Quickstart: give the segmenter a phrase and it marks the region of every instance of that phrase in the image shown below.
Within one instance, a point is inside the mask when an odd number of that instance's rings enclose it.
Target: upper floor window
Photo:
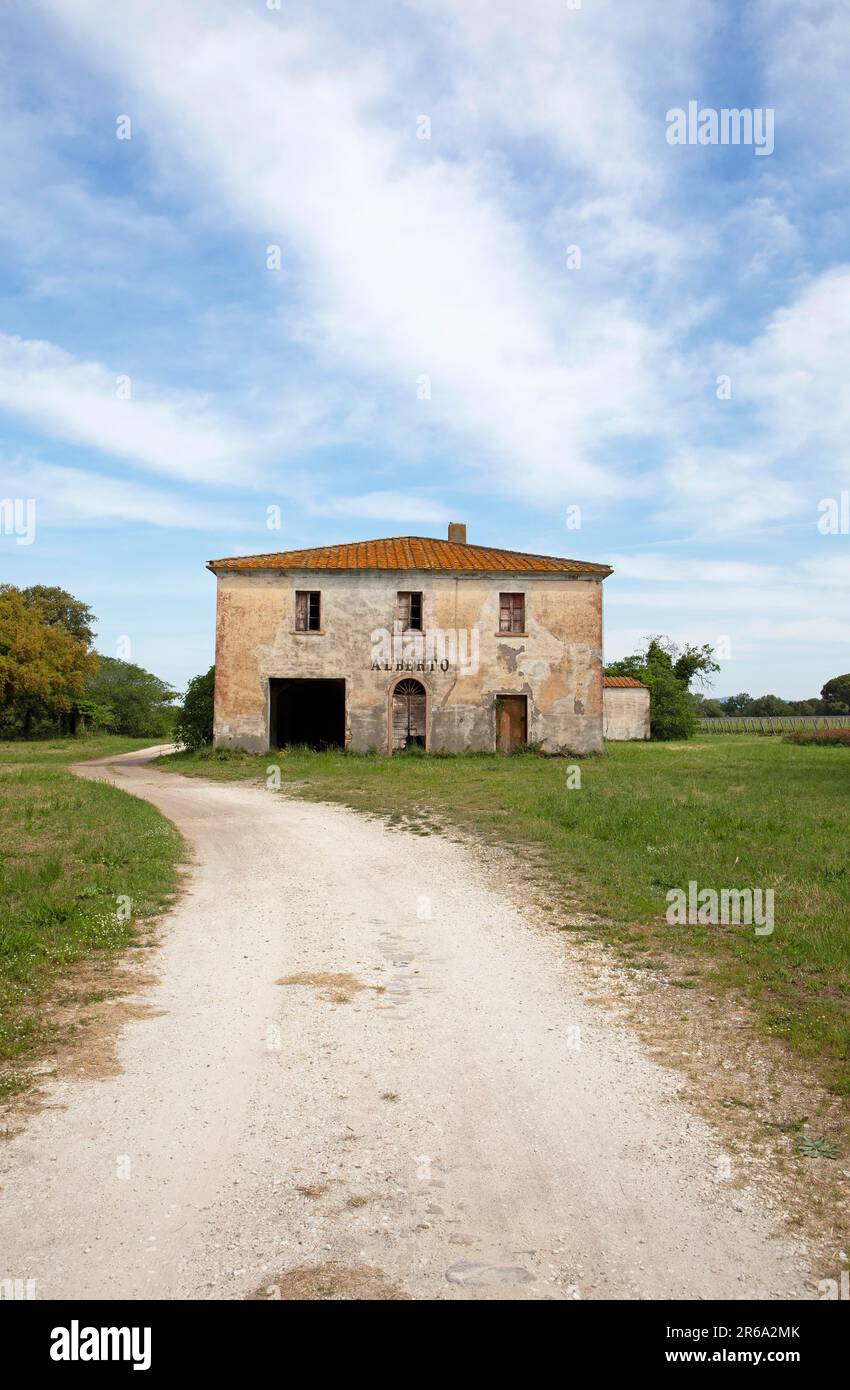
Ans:
[[[422,592],[400,591],[397,593],[396,612],[396,624],[403,630],[422,630]]]
[[[525,595],[521,593],[500,593],[500,607],[499,632],[525,633]]]
[[[321,616],[320,591],[296,591],[295,631],[319,631],[321,626]]]

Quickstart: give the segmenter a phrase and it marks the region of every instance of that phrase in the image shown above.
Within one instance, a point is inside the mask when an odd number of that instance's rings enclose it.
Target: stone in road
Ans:
[[[806,1296],[804,1256],[752,1194],[719,1181],[724,1157],[717,1138],[677,1097],[675,1078],[648,1058],[628,1031],[582,997],[582,977],[562,936],[539,929],[500,893],[485,862],[445,838],[415,836],[342,808],[291,800],[260,788],[181,778],[134,754],[82,768],[154,803],[186,834],[194,860],[184,896],[166,920],[156,957],[159,980],[140,995],[153,1014],[124,1024],[118,1043],[120,1075],[48,1082],[47,1106],[1,1149],[0,1278],[36,1278],[39,1298],[243,1297],[257,1289],[422,1298],[523,1299]]]

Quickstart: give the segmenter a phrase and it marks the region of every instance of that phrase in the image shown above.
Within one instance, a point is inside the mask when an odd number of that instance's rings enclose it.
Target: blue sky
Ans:
[[[850,535],[820,533],[819,505],[850,487],[850,244],[848,237],[850,9],[832,0],[648,0],[392,0],[348,4],[245,0],[5,0],[1,20],[0,498],[36,498],[35,540],[0,534],[4,580],[62,584],[94,607],[102,652],[125,652],[179,687],[213,660],[214,580],[203,568],[208,558],[385,535],[442,534],[449,519],[467,521],[470,540],[614,564],[606,589],[606,655],[625,655],[649,632],[720,645],[726,656],[714,690],[805,696],[850,667]],[[670,145],[666,113],[689,104],[774,111],[774,152],[760,157],[752,145]],[[567,507],[580,507],[581,527],[567,527]]]

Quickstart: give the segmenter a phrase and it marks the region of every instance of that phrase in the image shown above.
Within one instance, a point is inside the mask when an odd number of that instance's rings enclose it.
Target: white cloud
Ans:
[[[657,486],[654,521],[719,537],[808,518],[810,480],[820,461],[789,456],[816,445],[831,469],[844,465],[850,406],[838,405],[847,354],[848,273],[830,272],[804,289],[748,343],[687,347],[685,333],[709,311],[704,279],[680,273],[729,240],[770,241],[771,254],[791,254],[801,241],[773,176],[729,191],[716,218],[679,205],[683,165],[664,140],[664,108],[696,94],[718,14],[710,0],[663,0],[649,9],[596,0],[576,12],[547,0],[495,5],[486,0],[412,2],[386,50],[363,41],[361,12],[293,3],[280,12],[239,2],[52,0],[43,6],[116,83],[133,112],[134,136],[157,161],[160,188],[191,189],[195,203],[243,230],[260,266],[267,243],[282,245],[280,326],[325,368],[361,391],[361,418],[371,438],[444,444],[447,429],[465,475],[539,507],[599,497],[611,506],[645,497],[650,481]],[[204,476],[206,411],[195,404],[196,443],[183,466]],[[585,242],[585,268],[572,274],[563,268],[563,241]],[[712,377],[723,370],[733,375],[733,402],[712,400]],[[431,141],[416,140],[416,117],[425,109],[434,117]],[[120,444],[118,417],[101,425],[102,448]],[[306,437],[293,426],[281,435],[281,449]],[[726,428],[739,433],[727,449],[714,440]],[[431,398],[417,400],[417,383],[428,376]],[[73,411],[63,407],[62,427],[79,428]],[[757,254],[740,273],[765,269]],[[790,6],[772,7],[790,25]],[[156,436],[146,454],[161,457]]]
[[[815,180],[846,175],[848,160],[847,130],[850,123],[850,87],[846,78],[850,51],[850,11],[838,0],[755,0],[748,20],[758,45],[763,71],[763,88],[767,105],[775,106],[778,136],[804,141],[817,150],[816,157],[806,159],[801,172],[804,178]]]
[[[695,537],[702,540],[749,533],[763,526],[790,518],[803,519],[807,508],[812,509],[798,480],[782,478],[769,455],[739,445],[724,449],[707,446],[679,450],[661,472],[655,496],[657,521],[691,527]]]
[[[223,515],[192,499],[179,497],[130,481],[70,468],[40,463],[28,465],[3,461],[3,490],[6,497],[34,498],[36,505],[36,526],[65,527],[114,522],[137,523],[191,529],[212,529],[222,526]]]
[[[714,345],[704,371],[706,382],[714,382],[714,372],[727,374],[731,382],[731,400],[716,400],[699,412],[698,422],[706,431],[721,424],[724,411],[727,426],[736,429],[734,441],[727,449],[714,443],[682,445],[658,474],[656,520],[689,526],[697,538],[746,533],[783,521],[814,531],[825,488],[839,489],[850,481],[850,398],[845,388],[850,362],[850,267],[838,265],[809,280],[788,303],[771,312],[762,329],[743,345]]]
[[[841,593],[822,593],[815,586],[801,587],[789,582],[788,586],[763,587],[748,585],[683,585],[667,588],[632,588],[614,589],[614,575],[606,588],[608,607],[612,612],[622,608],[643,609],[649,614],[687,610],[691,613],[710,613],[723,616],[725,622],[737,616],[743,624],[750,613],[772,614],[792,612],[818,619],[831,611],[839,616],[846,610],[846,600]]]
[[[821,542],[832,550],[780,564],[708,559],[686,555],[633,554],[613,558],[615,573],[606,584],[607,644],[609,652],[634,638],[635,627],[619,628],[620,619],[637,611],[654,615],[647,627],[692,641],[708,641],[716,646],[721,635],[731,638],[733,658],[754,657],[756,664],[770,658],[774,662],[786,643],[785,660],[789,655],[788,646],[805,642],[807,648],[828,647],[848,640],[846,588],[850,578],[850,556],[840,549],[846,538],[837,537]]]
[[[838,644],[845,645],[850,643],[850,622],[837,617],[821,616],[808,616],[804,619],[779,622],[762,621],[747,624],[747,631],[765,640],[769,639],[792,640],[803,646],[809,647],[822,644]]]
[[[779,566],[754,564],[732,560],[711,560],[695,559],[687,556],[644,553],[613,556],[610,561],[618,578],[658,582],[669,582],[679,585],[694,583],[735,585],[775,582],[783,572]]]
[[[800,563],[800,573],[808,581],[819,586],[838,587],[844,590],[850,589],[850,538],[843,536],[823,538],[823,554],[817,557],[809,558]]]
[[[812,279],[789,304],[774,311],[764,329],[744,348],[727,353],[736,398],[755,409],[767,448],[786,457],[795,451],[820,449],[817,460],[825,460],[829,475],[846,478],[850,469],[850,399],[846,387],[850,358],[850,266],[837,266]]]
[[[126,365],[108,368],[98,362],[82,361],[49,342],[23,339],[0,333],[0,407],[36,423],[40,429],[65,441],[80,443],[172,477],[199,481],[244,482],[252,476],[246,460],[252,440],[221,421],[201,398],[153,391],[143,382],[130,380],[130,400],[119,398],[119,389],[125,390]]]
[[[433,426],[452,430],[469,468],[488,467],[498,487],[539,502],[579,493],[623,498],[631,489],[624,467],[598,458],[622,434],[643,436],[665,428],[671,400],[661,387],[671,343],[622,298],[602,298],[551,260],[510,202],[510,183],[483,158],[415,138],[416,108],[404,112],[392,72],[377,57],[350,50],[312,14],[298,21],[250,6],[169,4],[152,6],[89,0],[51,0],[48,14],[64,18],[85,47],[129,81],[136,129],[176,179],[181,159],[255,238],[258,250],[278,241],[299,285],[298,311],[286,310],[289,330],[311,346],[323,364],[381,382],[395,393],[393,406],[427,433]],[[543,36],[531,57],[543,70],[547,93],[561,92],[563,110],[547,117],[546,132],[564,153],[578,143],[584,168],[606,165],[600,177],[606,186],[627,176],[646,191],[649,156],[635,164],[637,149],[646,142],[651,118],[636,119],[637,102],[611,103],[634,70],[633,23],[620,45],[613,24],[605,47],[599,27],[569,30],[569,14],[555,54]],[[476,21],[492,26],[492,43],[505,56],[514,56],[498,7],[476,7]],[[527,113],[527,134],[547,104],[543,96]],[[476,81],[494,76],[485,45]],[[417,381],[430,377],[431,399],[416,400]],[[658,160],[667,159],[659,117]],[[599,76],[587,73],[588,57],[598,58]],[[617,201],[608,205],[613,221],[623,212]],[[379,118],[389,107],[399,122]],[[673,36],[689,28],[678,18]],[[590,47],[577,35],[593,31]],[[519,94],[508,89],[506,110]],[[595,92],[589,114],[582,103]]]
[[[717,20],[716,6],[705,0],[693,0],[685,7],[676,0],[655,0],[652,6],[623,5],[617,0],[590,0],[578,10],[550,0],[495,4],[488,0],[416,0],[413,7],[431,20],[436,12],[445,38],[444,58],[449,70],[456,73],[455,119],[497,124],[522,138],[542,137],[565,169],[582,170],[603,195],[612,193],[634,207],[645,207],[674,174],[665,139],[665,102],[659,93],[691,90],[705,45]],[[661,48],[664,55],[662,72],[658,61]]]

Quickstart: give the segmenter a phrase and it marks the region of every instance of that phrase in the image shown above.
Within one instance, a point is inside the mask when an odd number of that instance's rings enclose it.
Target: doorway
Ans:
[[[412,747],[420,747],[424,749],[426,745],[426,724],[427,704],[425,688],[418,680],[408,678],[399,681],[393,691],[391,705],[391,743],[392,751],[403,751]]]
[[[496,751],[504,753],[512,753],[517,748],[527,743],[527,697],[523,695],[497,695],[496,700]]]
[[[295,744],[307,746],[317,750],[345,746],[345,679],[280,679],[272,678],[269,682],[270,722],[270,746],[280,748]]]

